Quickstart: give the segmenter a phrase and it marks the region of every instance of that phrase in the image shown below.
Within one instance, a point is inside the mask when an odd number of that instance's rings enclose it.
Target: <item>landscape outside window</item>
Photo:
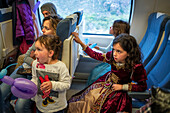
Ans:
[[[104,34],[109,34],[109,29],[112,24],[113,24],[114,20],[121,19],[127,21],[129,21],[130,12],[131,4],[131,0],[38,0],[41,2],[40,6],[41,8],[41,5],[47,2],[51,2],[56,5],[57,10],[58,14],[59,14],[64,18],[69,15],[79,10],[83,10],[84,18],[84,33]],[[41,20],[43,19],[43,15],[40,13]]]

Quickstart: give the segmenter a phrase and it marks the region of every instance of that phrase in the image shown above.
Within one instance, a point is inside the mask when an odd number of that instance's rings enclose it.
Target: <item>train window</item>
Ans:
[[[109,29],[111,25],[112,25],[114,20],[119,19],[126,20],[124,21],[129,21],[130,15],[131,5],[131,1],[133,0],[38,0],[41,2],[40,6],[41,8],[41,5],[47,2],[52,2],[56,6],[58,14],[62,16],[64,18],[69,15],[79,10],[83,10],[84,16],[84,29],[83,33],[98,34],[109,34]],[[40,13],[41,20],[43,19],[43,15]],[[39,11],[41,11],[40,9]]]

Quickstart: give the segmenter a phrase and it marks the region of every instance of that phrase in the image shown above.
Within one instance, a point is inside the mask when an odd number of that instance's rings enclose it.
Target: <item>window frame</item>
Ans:
[[[130,12],[128,13],[130,13],[129,16],[129,20],[128,21],[130,25],[131,23],[131,22],[133,11],[132,13],[133,10],[134,0],[131,0]],[[93,35],[106,36],[111,36],[111,34],[100,34],[92,33],[88,33],[84,32],[83,35]],[[43,19],[41,21],[40,12],[41,12],[39,8],[38,7],[38,11],[36,12],[38,12],[38,16],[40,27],[42,26],[42,23],[41,23]],[[39,0],[36,1],[38,2]]]

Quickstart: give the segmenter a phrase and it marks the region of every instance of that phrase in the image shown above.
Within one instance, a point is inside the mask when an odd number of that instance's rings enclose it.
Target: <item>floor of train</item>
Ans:
[[[67,100],[73,95],[86,87],[86,81],[84,80],[85,81],[81,80],[82,81],[74,79],[73,79],[71,87],[67,92]],[[139,108],[132,108],[132,113],[135,113],[138,109]]]

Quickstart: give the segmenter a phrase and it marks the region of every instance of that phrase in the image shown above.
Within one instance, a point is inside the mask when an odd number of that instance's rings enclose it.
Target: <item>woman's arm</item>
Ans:
[[[25,55],[24,62],[31,66],[32,66],[33,60],[34,62],[34,55],[35,47],[35,43],[33,43],[33,44],[27,51]]]

